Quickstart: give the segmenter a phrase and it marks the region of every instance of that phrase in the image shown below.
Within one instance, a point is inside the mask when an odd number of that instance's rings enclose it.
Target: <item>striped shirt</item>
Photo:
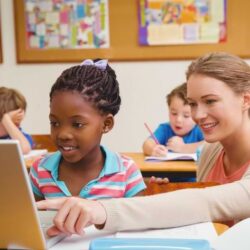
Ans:
[[[127,157],[110,151],[105,147],[100,147],[106,156],[104,165],[102,170],[97,178],[92,180],[82,188],[79,194],[79,197],[91,199],[120,198],[118,197],[131,197],[135,195],[146,187],[140,171],[132,159]],[[63,181],[58,180],[58,170],[60,161],[62,156],[58,150],[56,153],[44,157],[36,161],[31,168],[30,172],[30,176],[33,192],[38,196],[45,199],[60,197],[67,197],[72,196],[66,185]]]

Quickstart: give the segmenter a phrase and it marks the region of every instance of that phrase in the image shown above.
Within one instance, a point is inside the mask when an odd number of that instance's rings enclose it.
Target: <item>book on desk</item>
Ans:
[[[166,161],[183,160],[181,161],[186,160],[197,161],[197,157],[196,153],[182,153],[168,152],[166,156],[147,156],[145,157],[145,161]]]

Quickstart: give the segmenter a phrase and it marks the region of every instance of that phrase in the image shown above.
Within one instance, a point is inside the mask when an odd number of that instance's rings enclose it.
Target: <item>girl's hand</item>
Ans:
[[[103,227],[105,223],[106,219],[106,212],[103,206],[97,201],[88,200],[80,198],[74,197],[68,197],[64,198],[59,198],[47,200],[39,201],[36,203],[38,209],[57,209],[58,211],[54,219],[54,226],[48,229],[47,234],[50,236],[54,236],[63,233],[70,234],[68,235],[75,234],[84,235],[84,228],[90,225],[94,224],[99,227]]]
[[[152,151],[152,156],[160,157],[161,156],[166,156],[168,151],[168,150],[165,146],[157,144],[158,145],[155,145]]]
[[[168,141],[166,145],[168,149],[173,151],[176,152],[184,152],[184,148],[186,144],[184,142],[182,137],[176,136],[171,137]]]
[[[169,179],[167,178],[158,178],[160,177],[156,178],[155,176],[152,176],[149,181],[149,183],[164,184],[165,184],[169,183]]]

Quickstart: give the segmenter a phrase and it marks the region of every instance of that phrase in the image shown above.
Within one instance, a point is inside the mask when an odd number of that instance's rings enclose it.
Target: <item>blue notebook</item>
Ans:
[[[109,250],[113,249],[126,250],[143,250],[147,249],[154,250],[184,250],[182,249],[189,250],[211,250],[209,242],[207,240],[197,239],[177,239],[155,238],[98,238],[91,241],[90,245],[89,250]]]

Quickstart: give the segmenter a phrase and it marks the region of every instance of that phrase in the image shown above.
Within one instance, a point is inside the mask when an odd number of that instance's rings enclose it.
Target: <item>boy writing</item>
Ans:
[[[203,134],[199,128],[191,118],[191,109],[186,98],[186,94],[187,90],[186,83],[184,83],[171,91],[166,97],[169,110],[169,122],[160,124],[154,132],[155,137],[159,143],[156,143],[156,140],[150,136],[143,144],[143,151],[145,155],[160,156],[165,156],[169,150],[176,152],[185,153],[196,153],[197,148],[203,144]]]

